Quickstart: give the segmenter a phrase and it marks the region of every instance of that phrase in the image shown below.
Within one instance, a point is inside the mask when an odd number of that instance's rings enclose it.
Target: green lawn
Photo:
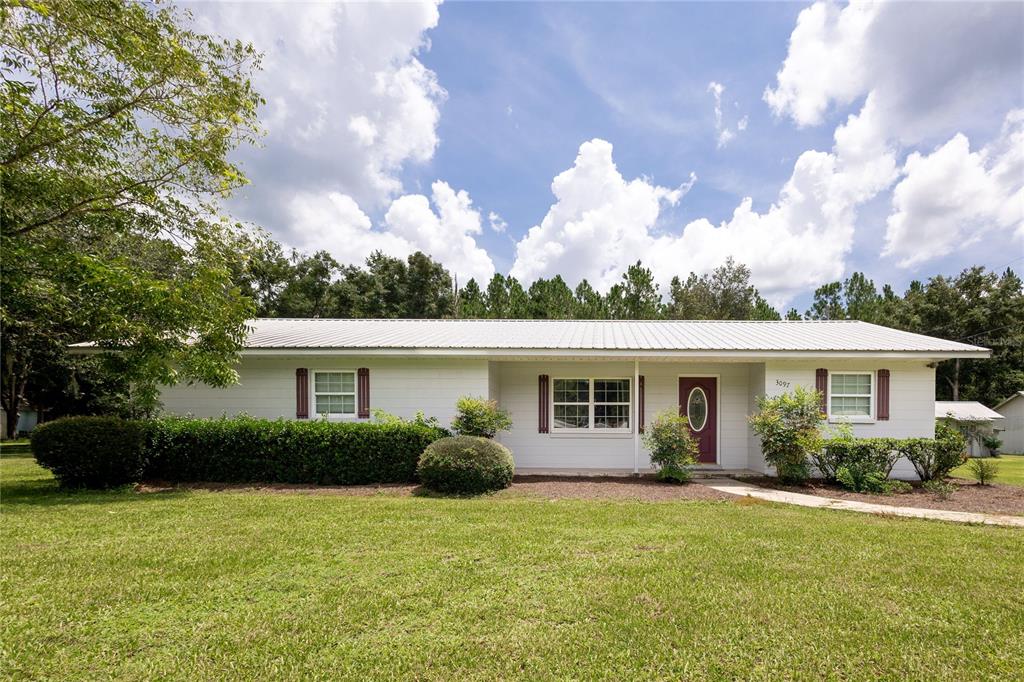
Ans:
[[[8,456],[0,459],[2,495],[1,675],[19,679],[398,678],[443,679],[645,678],[1019,679],[1024,663],[1024,533],[1014,529],[958,525],[742,502],[597,502],[517,498],[449,499],[246,493],[62,493],[30,459]]]
[[[1011,485],[1024,486],[1024,455],[1003,455],[998,458],[991,460],[997,463],[999,470],[994,482]],[[957,477],[969,479],[974,479],[970,472],[968,464],[965,464],[953,470],[952,475]]]

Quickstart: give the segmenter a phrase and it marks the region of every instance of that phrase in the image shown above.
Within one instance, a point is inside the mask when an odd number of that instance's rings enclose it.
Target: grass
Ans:
[[[1003,455],[992,460],[997,463],[998,469],[994,482],[1009,485],[1024,486],[1024,455]],[[964,464],[952,471],[951,475],[959,478],[974,479],[969,469],[969,464]]]
[[[381,496],[367,498],[242,492],[62,492],[30,458],[7,456],[0,460],[2,576],[2,676],[21,679],[300,678],[540,679],[573,678],[1018,679],[1024,662],[1024,601],[1020,597],[1024,534],[1014,529],[958,525],[754,503],[573,501],[520,498],[447,499]]]

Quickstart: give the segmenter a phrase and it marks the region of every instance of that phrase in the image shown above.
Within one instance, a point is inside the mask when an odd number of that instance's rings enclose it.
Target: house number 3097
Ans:
[[[785,381],[777,379],[775,383],[776,383],[777,386],[787,388],[791,385],[789,381]]]

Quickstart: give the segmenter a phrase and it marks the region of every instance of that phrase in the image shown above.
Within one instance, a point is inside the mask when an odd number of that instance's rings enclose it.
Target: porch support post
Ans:
[[[632,383],[632,394],[634,409],[633,431],[634,459],[634,466],[633,471],[634,475],[639,475],[639,458],[640,440],[639,427],[640,421],[639,412],[640,408],[639,391],[639,361],[636,357],[634,360],[634,379]]]

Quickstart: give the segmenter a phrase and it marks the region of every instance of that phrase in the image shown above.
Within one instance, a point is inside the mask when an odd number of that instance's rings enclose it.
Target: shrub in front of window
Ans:
[[[371,411],[373,423],[399,425],[413,424],[438,429],[443,429],[440,424],[439,420],[435,417],[426,417],[422,411],[418,411],[413,419],[408,419],[389,413],[384,410],[378,408]]]
[[[657,414],[651,424],[646,426],[642,438],[644,445],[651,453],[651,462],[658,467],[657,475],[659,479],[684,483],[692,478],[692,467],[696,464],[698,453],[698,444],[691,434],[687,418],[672,410],[667,410]]]
[[[998,463],[991,459],[974,458],[969,461],[968,468],[973,477],[978,481],[979,485],[985,486],[990,484],[996,477],[998,473]]]
[[[514,462],[511,452],[498,442],[484,437],[460,435],[440,439],[427,446],[419,460],[417,472],[422,484],[432,490],[448,494],[480,494],[506,488],[511,484],[514,472]]]
[[[139,481],[143,474],[145,455],[143,448],[143,430],[138,423],[115,417],[82,416],[65,418],[39,425],[31,434],[31,449],[39,464],[51,471],[62,487],[110,488]]]
[[[418,457],[430,443],[449,434],[446,430],[418,423],[335,422],[324,420],[294,421],[258,419],[243,416],[217,419],[164,418],[145,422],[147,463],[146,478],[171,481],[268,482],[344,485],[415,481]]]
[[[824,440],[821,449],[811,453],[811,459],[825,480],[842,482],[837,473],[842,468],[848,469],[848,474],[858,481],[864,480],[871,475],[883,481],[887,479],[900,456],[897,439],[888,438],[855,438],[849,425],[844,423],[836,428],[832,437]]]
[[[957,428],[940,419],[936,421],[935,438],[911,438],[898,441],[898,447],[900,454],[908,458],[922,482],[945,478],[950,471],[966,461],[966,439]]]
[[[457,414],[452,423],[453,430],[460,435],[493,438],[498,432],[510,430],[512,422],[508,412],[498,406],[497,401],[476,397],[465,396],[458,399],[456,406]]]
[[[775,467],[780,478],[785,481],[800,483],[806,481],[810,474],[809,457],[820,450],[822,443],[820,428],[822,421],[820,406],[821,395],[816,391],[798,387],[792,392],[772,397],[764,396],[758,399],[758,411],[748,418],[753,430],[760,438],[762,451],[766,462]]]

